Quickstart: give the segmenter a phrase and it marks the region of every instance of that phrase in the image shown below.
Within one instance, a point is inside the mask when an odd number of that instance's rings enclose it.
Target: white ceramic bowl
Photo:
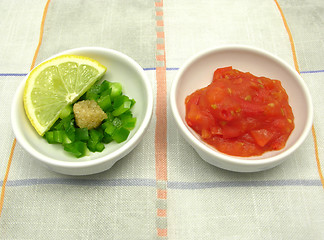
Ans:
[[[92,174],[104,171],[110,168],[120,159],[129,153],[139,143],[148,127],[152,116],[153,108],[153,94],[150,81],[145,73],[139,64],[129,57],[119,52],[109,49],[94,47],[85,47],[66,51],[52,57],[65,54],[71,54],[91,57],[107,67],[107,72],[102,78],[109,81],[118,82],[122,84],[124,94],[136,100],[136,103],[132,109],[133,114],[137,119],[136,127],[131,132],[128,138],[125,142],[119,144],[115,143],[111,143],[107,145],[103,152],[90,153],[90,155],[82,158],[75,158],[64,151],[61,145],[49,144],[40,136],[39,136],[30,123],[25,113],[23,105],[23,94],[26,78],[20,85],[14,97],[12,105],[11,118],[14,133],[19,144],[37,160],[48,168],[54,171],[65,174],[74,175],[85,175]]]
[[[240,172],[252,172],[265,170],[274,167],[282,162],[303,143],[311,128],[313,117],[313,110],[310,93],[305,83],[298,73],[289,65],[275,56],[263,50],[252,47],[237,45],[228,45],[207,50],[199,53],[187,61],[177,74],[172,84],[170,95],[170,101],[172,113],[181,133],[185,139],[197,152],[206,162],[224,169]],[[228,155],[220,152],[202,141],[198,135],[186,124],[185,117],[185,98],[196,90],[209,85],[212,80],[215,69],[230,66],[244,72],[250,72],[257,76],[263,76],[274,79],[280,80],[289,97],[289,103],[292,107],[295,118],[295,128],[289,138],[284,149],[277,151],[271,151],[257,157],[237,157]]]

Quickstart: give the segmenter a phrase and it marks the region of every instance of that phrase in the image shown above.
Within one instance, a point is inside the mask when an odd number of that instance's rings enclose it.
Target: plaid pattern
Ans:
[[[0,239],[324,239],[323,149],[324,131],[323,123],[324,101],[320,92],[324,87],[324,45],[324,11],[324,4],[322,0],[279,1],[275,0],[243,0],[239,1],[217,0],[188,1],[180,0],[122,0],[67,1],[59,0],[31,0],[27,1],[1,1],[0,44],[0,134],[0,182],[2,187],[0,201]],[[240,43],[262,48],[275,54],[297,68],[311,91],[315,110],[313,130],[303,145],[280,166],[264,172],[243,174],[226,171],[210,165],[202,160],[180,135],[172,118],[168,100],[171,84],[178,70],[187,58],[203,49],[228,43]],[[129,55],[142,66],[152,83],[155,97],[155,107],[152,122],[142,142],[128,155],[118,162],[108,171],[90,176],[74,177],[57,174],[42,167],[15,142],[10,121],[10,112],[12,97],[17,87],[29,70],[36,64],[56,53],[81,46],[97,46],[115,49]]]

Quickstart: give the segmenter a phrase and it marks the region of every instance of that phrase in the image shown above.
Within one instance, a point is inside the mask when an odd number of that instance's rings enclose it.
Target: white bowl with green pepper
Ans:
[[[23,106],[23,94],[27,77],[18,88],[13,101],[11,114],[13,131],[19,144],[39,162],[55,172],[71,175],[86,175],[101,172],[110,168],[119,160],[133,150],[143,137],[151,120],[153,109],[153,96],[151,83],[141,66],[132,59],[124,54],[114,50],[96,47],[85,47],[65,51],[50,58],[68,54],[89,57],[99,62],[108,68],[105,75],[74,103],[68,106],[61,112],[60,117],[50,129],[42,137],[37,133],[28,119]]]

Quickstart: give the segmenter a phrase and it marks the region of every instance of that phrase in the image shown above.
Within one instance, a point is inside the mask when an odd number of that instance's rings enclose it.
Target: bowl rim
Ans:
[[[145,87],[147,106],[145,110],[143,120],[140,126],[133,136],[122,146],[114,151],[104,156],[86,161],[74,161],[76,162],[63,161],[49,157],[35,150],[27,141],[23,140],[22,133],[14,126],[18,125],[17,120],[18,116],[15,107],[20,104],[19,100],[20,96],[23,91],[28,76],[32,70],[30,70],[18,87],[14,95],[14,96],[11,108],[11,121],[14,134],[20,145],[31,155],[47,165],[71,169],[82,169],[86,167],[91,167],[112,161],[115,162],[126,155],[138,144],[149,125],[153,112],[153,91],[151,83],[141,66],[133,59],[127,55],[116,50],[100,47],[81,47],[77,48],[69,49],[56,54],[42,61],[38,65],[48,60],[61,55],[70,54],[79,55],[75,52],[89,51],[96,52],[101,52],[122,58],[131,64],[142,79]]]
[[[297,71],[293,67],[283,60],[270,52],[260,48],[248,45],[236,44],[225,44],[200,51],[189,58],[179,69],[171,85],[170,96],[171,110],[175,121],[179,128],[181,133],[186,140],[197,152],[197,148],[202,151],[213,157],[215,162],[220,160],[226,162],[237,165],[246,166],[255,166],[266,165],[271,163],[278,162],[292,153],[304,142],[311,129],[313,121],[313,108],[311,96],[308,88],[305,82]],[[280,152],[276,155],[263,159],[245,159],[245,157],[232,156],[221,152],[208,146],[200,141],[189,131],[189,127],[182,119],[178,111],[178,108],[176,102],[176,93],[178,89],[178,83],[180,79],[190,65],[202,58],[210,54],[217,54],[218,52],[233,51],[232,50],[249,52],[267,57],[281,65],[289,72],[293,75],[300,85],[305,95],[307,110],[306,112],[307,116],[307,120],[300,136],[294,144],[284,151]]]

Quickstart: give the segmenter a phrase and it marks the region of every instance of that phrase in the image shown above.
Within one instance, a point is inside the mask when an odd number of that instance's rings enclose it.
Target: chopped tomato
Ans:
[[[220,151],[231,155],[240,156],[253,156],[260,155],[267,151],[278,150],[284,147],[289,136],[294,128],[294,116],[291,108],[288,102],[288,96],[280,81],[254,75],[236,70],[231,67],[218,68],[214,73],[211,84],[204,88],[199,89],[187,97],[185,102],[186,106],[186,120],[189,126],[201,135],[202,139]]]
[[[255,140],[257,144],[261,147],[263,147],[272,139],[273,135],[273,133],[268,131],[269,130],[263,129],[259,129],[257,130],[253,130],[250,132],[252,136]]]

